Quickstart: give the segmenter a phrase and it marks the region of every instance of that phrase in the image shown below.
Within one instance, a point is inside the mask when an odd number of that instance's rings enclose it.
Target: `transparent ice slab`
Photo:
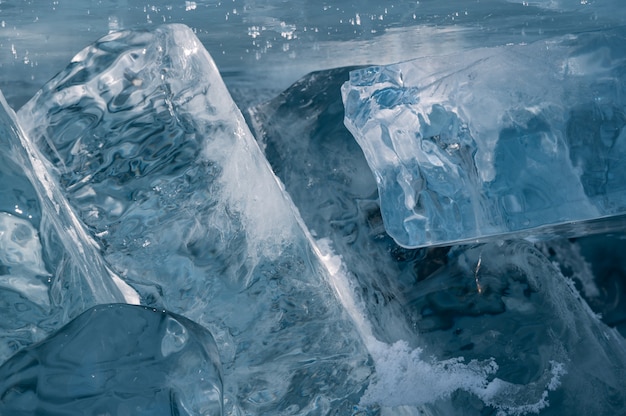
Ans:
[[[540,237],[557,233],[580,235],[599,229],[624,228],[626,207],[626,116],[624,109],[626,43],[623,31],[614,30],[565,37],[529,44],[477,49],[441,58],[423,58],[404,63],[354,71],[342,90],[346,113],[345,123],[359,143],[377,180],[385,226],[389,234],[400,244],[407,247],[448,244],[508,235]]]
[[[330,287],[325,266],[320,262],[293,206],[274,176],[223,83],[213,61],[190,29],[182,25],[168,25],[149,31],[125,31],[109,34],[84,50],[19,111],[20,120],[29,137],[49,162],[49,175],[59,182],[64,194],[113,269],[140,293],[141,303],[179,313],[207,327],[216,339],[224,368],[225,411],[235,414],[324,414],[332,410],[349,414],[365,387],[373,368],[361,338]]]
[[[121,415],[222,415],[222,384],[219,358],[214,340],[207,330],[185,318],[168,312],[135,305],[110,304],[94,306],[41,342],[22,350],[0,367],[0,413],[8,415],[50,415],[54,414],[73,415],[98,414]]]

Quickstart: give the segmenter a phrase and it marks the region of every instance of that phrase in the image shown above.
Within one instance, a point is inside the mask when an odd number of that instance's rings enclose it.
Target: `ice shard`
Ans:
[[[208,328],[217,341],[224,369],[224,398],[226,411],[235,414],[324,414],[331,411],[349,414],[366,386],[373,367],[358,332],[333,293],[326,267],[320,261],[306,229],[267,163],[225,87],[211,58],[190,29],[182,25],[166,25],[150,31],[124,31],[110,34],[79,53],[71,63],[18,112],[21,123],[58,178],[65,195],[114,270],[140,293],[142,303],[181,314]]]
[[[624,101],[626,67],[623,30],[610,30],[541,41],[531,44],[475,49],[451,56],[418,59],[409,62],[354,71],[342,90],[346,113],[345,123],[359,143],[377,180],[386,229],[399,244],[409,247],[465,242],[508,235],[541,237],[560,232],[566,235],[577,235],[624,226],[623,215],[626,211],[625,167],[626,151],[626,119]]]
[[[10,415],[50,415],[54,414],[73,415],[98,414],[123,415],[222,415],[222,384],[219,358],[214,340],[208,331],[183,317],[167,312],[140,306],[123,304],[107,304],[91,308],[41,342],[22,350],[0,367],[0,413]]]

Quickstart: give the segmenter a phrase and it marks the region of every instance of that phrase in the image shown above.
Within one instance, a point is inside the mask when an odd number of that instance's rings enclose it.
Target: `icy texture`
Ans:
[[[497,378],[483,391],[474,391],[484,402],[513,414],[521,414],[534,408],[543,410],[541,415],[580,414],[622,414],[626,409],[626,393],[621,382],[626,366],[626,344],[617,331],[605,327],[582,300],[573,286],[548,259],[529,243],[519,241],[451,249],[444,265],[432,273],[422,276],[406,298],[414,309],[414,321],[424,337],[424,352],[444,352],[442,358],[451,358],[460,353],[467,359],[494,357],[498,365]],[[474,401],[461,395],[456,397],[458,403]],[[415,376],[407,372],[405,382]],[[378,391],[373,389],[367,394],[374,394]],[[501,383],[498,390],[491,388]]]
[[[200,415],[213,416],[222,414],[222,384],[219,358],[215,343],[210,333],[198,325],[180,316],[139,306],[112,304],[93,307],[79,316],[45,340],[21,351],[0,367],[0,413],[9,415],[50,415],[54,414],[73,415]]]
[[[346,124],[359,143],[377,179],[386,230],[400,245],[412,247],[468,241],[514,233],[536,237],[560,231],[573,235],[611,226],[602,221],[588,225],[577,222],[620,215],[626,211],[626,172],[623,161],[626,157],[626,116],[624,112],[625,37],[621,31],[606,31],[523,45],[479,49],[441,58],[424,58],[404,63],[355,71],[342,89],[346,112]],[[617,218],[614,226],[623,228],[623,219]]]
[[[116,302],[131,301],[133,296],[125,297],[116,281],[103,262],[92,239],[84,231],[84,227],[76,218],[50,177],[46,176],[41,160],[25,138],[16,121],[14,112],[8,106],[0,93],[0,308],[3,318],[0,328],[0,363],[4,361],[21,348],[41,339],[49,333],[90,306],[103,302]]]
[[[174,138],[187,119],[176,118],[190,106],[172,106],[150,94],[138,101],[138,113],[125,109],[129,122],[109,123],[124,93],[101,94],[88,80],[99,79],[104,87],[145,81],[134,76],[141,60],[157,59],[159,69],[181,54],[165,39],[163,53],[155,53],[151,39],[129,45],[129,33],[108,39],[76,59],[76,71],[92,68],[54,85],[40,96],[41,118],[31,119],[30,132],[41,122],[44,140],[71,126],[73,116],[104,114],[101,128],[86,129],[102,138],[102,148],[80,162],[62,165],[42,139],[37,146],[20,135],[9,108],[0,125],[0,216],[2,226],[0,280],[0,361],[44,336],[93,303],[138,299],[109,271],[103,256],[139,291],[143,302],[155,306],[174,305],[181,314],[188,310],[215,333],[225,366],[226,414],[434,415],[559,414],[623,414],[623,396],[614,374],[623,373],[623,341],[597,322],[558,271],[572,278],[606,322],[624,326],[622,242],[619,236],[544,244],[540,247],[557,269],[526,243],[412,250],[399,247],[383,230],[375,180],[359,148],[343,126],[343,111],[338,88],[347,78],[347,69],[311,74],[254,113],[255,127],[268,158],[318,242],[315,251],[303,239],[298,225],[286,231],[276,256],[268,256],[265,243],[292,225],[291,213],[281,218],[284,204],[264,188],[251,209],[242,200],[268,175],[248,158],[234,169],[219,170],[211,184],[198,185],[207,175],[192,173],[168,188],[168,195],[146,192],[152,182],[167,182],[174,176],[167,166],[197,166],[196,157],[186,164],[171,163],[170,153],[154,151],[154,161],[128,153],[142,138],[145,102],[165,103],[163,116],[174,120],[162,132]],[[0,28],[0,84],[16,109],[98,33],[166,22],[186,22],[213,55],[238,104],[257,103],[310,70],[357,64],[390,63],[425,56],[424,64],[474,48],[532,41],[569,33],[589,33],[612,26],[623,26],[625,8],[617,1],[521,0],[388,2],[292,2],[235,0],[227,2],[98,2],[32,0],[28,2],[2,2]],[[71,93],[72,87],[85,100],[106,98],[94,106],[77,99],[76,105],[56,107],[54,92]],[[80,138],[59,154],[83,157],[86,140]],[[201,73],[191,84],[205,87],[206,61],[200,60]],[[174,76],[163,80],[164,97],[178,96],[170,88]],[[547,287],[521,292],[526,282],[545,282]],[[250,231],[251,217],[266,227],[258,235]],[[238,184],[242,198],[222,198]],[[368,363],[358,340],[362,337],[372,359]],[[261,159],[253,143],[243,138],[254,158]],[[99,213],[100,219],[90,217],[88,233],[82,224],[90,213]],[[349,313],[359,332],[344,320],[342,308]],[[566,303],[554,308],[551,290]],[[239,117],[222,110],[228,126]],[[211,72],[210,96],[216,99],[215,78]],[[173,223],[187,225],[192,217],[197,225],[177,230]],[[238,168],[251,166],[253,172],[232,175]],[[111,196],[112,209],[95,194]],[[214,146],[235,154],[221,139]],[[223,156],[212,166],[221,169],[229,156]],[[251,211],[266,206],[280,214]],[[565,345],[562,355],[553,351],[559,342]],[[202,239],[203,227],[216,238]],[[324,286],[327,277],[337,297]],[[600,69],[607,60],[592,58]],[[598,42],[596,56],[602,55],[603,42]],[[81,60],[94,54],[103,60]],[[106,175],[121,177],[118,185]],[[559,333],[546,337],[546,328]]]
[[[14,216],[8,213],[0,212],[0,258],[0,264],[3,270],[0,276],[0,286],[12,289],[16,291],[26,298],[30,298],[34,303],[44,306],[49,306],[48,288],[43,279],[49,276],[45,268],[42,256],[42,249],[37,232],[29,221]]]
[[[344,114],[339,87],[348,79],[349,71],[354,68],[348,67],[308,74],[273,100],[248,110],[250,123],[270,164],[298,208],[306,224],[317,239],[328,239],[357,284],[368,309],[370,317],[376,316],[383,319],[371,319],[376,335],[381,340],[392,342],[410,337],[410,322],[404,321],[399,286],[413,279],[405,270],[421,255],[398,247],[385,233],[380,215],[376,184],[359,147],[343,124]]]
[[[558,264],[564,275],[569,277],[574,281],[582,296],[607,325],[614,327],[620,332],[622,336],[626,336],[626,278],[625,274],[626,266],[623,253],[626,248],[626,240],[619,234],[594,235],[578,239],[574,242],[563,240],[544,242],[539,246],[554,263]]]
[[[364,389],[372,367],[358,333],[333,294],[324,265],[319,262],[309,238],[291,204],[280,187],[221,80],[213,61],[189,28],[178,24],[147,31],[126,31],[110,34],[78,54],[69,65],[19,111],[19,118],[30,139],[50,163],[50,177],[57,178],[68,200],[114,270],[140,293],[142,303],[180,313],[208,328],[216,338],[224,367],[225,411],[234,414],[325,414],[331,410],[348,415]]]
[[[462,247],[408,250],[396,245],[384,232],[377,202],[376,182],[367,170],[365,158],[343,125],[343,111],[339,89],[353,67],[310,73],[272,101],[249,110],[249,119],[269,161],[300,211],[303,219],[318,239],[322,256],[332,270],[346,309],[353,311],[376,367],[375,383],[371,383],[361,403],[379,403],[388,414],[495,415],[499,410],[503,414],[620,414],[626,407],[626,397],[619,380],[626,367],[624,341],[616,332],[605,327],[581,300],[568,279],[538,250],[523,242]],[[564,253],[558,262],[574,269],[587,281],[587,291],[593,292],[594,284],[575,245],[565,240],[558,243]]]

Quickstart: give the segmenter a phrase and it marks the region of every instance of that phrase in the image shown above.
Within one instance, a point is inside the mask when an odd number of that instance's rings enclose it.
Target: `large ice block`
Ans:
[[[333,293],[325,267],[321,264],[292,204],[272,172],[225,87],[212,59],[188,26],[168,25],[149,31],[124,31],[110,34],[78,54],[71,63],[19,111],[20,122],[51,165],[50,175],[59,179],[65,194],[114,270],[140,293],[142,303],[179,313],[208,328],[216,338],[224,367],[225,409],[232,414],[324,414],[332,410],[348,415],[366,386],[373,367],[359,334]]]
[[[410,264],[421,255],[399,247],[386,234],[381,220],[376,183],[360,148],[343,124],[344,113],[341,98],[340,87],[348,79],[351,67],[320,71],[308,74],[272,100],[254,107],[248,111],[251,126],[270,164],[301,213],[303,220],[317,239],[330,241],[333,250],[342,260],[368,308],[367,315],[371,321],[378,339],[393,343],[399,339],[414,340],[410,323],[403,319],[405,315],[402,311],[400,287],[414,280],[407,271],[411,269]],[[394,316],[393,320],[381,319],[381,316]]]
[[[220,363],[216,345],[210,333],[205,329],[183,317],[164,311],[127,304],[98,305],[83,313],[45,340],[21,351],[0,367],[0,413],[8,415],[50,415],[54,414],[73,415],[196,415],[217,416],[222,414],[222,384]]]
[[[346,113],[345,123],[360,144],[377,179],[384,221],[388,233],[402,246],[413,247],[469,241],[512,234],[537,236],[553,234],[556,230],[571,235],[625,225],[621,215],[626,212],[626,115],[624,111],[626,37],[621,30],[571,36],[525,45],[514,45],[470,50],[456,55],[434,58],[423,58],[403,63],[354,71],[342,90]]]

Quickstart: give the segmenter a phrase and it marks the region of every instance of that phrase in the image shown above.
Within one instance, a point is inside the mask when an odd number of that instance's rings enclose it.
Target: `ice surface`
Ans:
[[[583,303],[567,278],[538,250],[526,242],[460,247],[409,250],[398,246],[385,232],[381,220],[374,177],[367,170],[365,157],[342,123],[344,116],[339,89],[353,67],[310,73],[270,102],[252,108],[247,116],[268,159],[301,212],[302,218],[318,239],[321,254],[333,272],[341,293],[356,293],[355,298],[342,300],[347,309],[353,311],[376,367],[376,376],[360,403],[378,403],[393,414],[517,414],[540,413],[546,415],[576,413],[580,408],[591,414],[617,414],[623,412],[626,398],[618,380],[626,365],[624,343],[618,333],[605,327]],[[551,242],[546,251],[561,248],[560,263],[576,271],[576,280],[585,280],[590,294],[595,286],[576,245],[566,240]]]
[[[18,107],[98,33],[142,26],[150,30],[114,33],[84,50],[19,113],[30,137],[23,135],[6,103],[0,112],[0,215],[2,230],[0,257],[11,266],[0,266],[0,362],[53,331],[96,302],[141,301],[152,309],[120,312],[125,317],[143,312],[166,317],[165,306],[200,323],[213,333],[224,368],[224,414],[420,415],[617,414],[624,413],[624,356],[623,339],[603,325],[576,294],[574,283],[607,323],[623,324],[623,243],[619,236],[544,243],[535,247],[525,242],[412,249],[400,247],[384,230],[375,179],[361,150],[343,124],[344,112],[339,88],[348,78],[348,68],[310,74],[268,103],[254,107],[249,116],[266,157],[285,186],[277,184],[204,49],[187,29],[175,26],[153,30],[159,22],[186,22],[213,55],[238,104],[255,103],[308,71],[342,65],[385,64],[426,55],[422,63],[459,59],[482,53],[475,47],[525,43],[567,33],[589,33],[625,22],[618,2],[515,1],[376,3],[262,2],[103,3],[96,8],[89,2],[34,2],[2,5],[0,24],[0,82],[10,103]],[[570,130],[599,124],[600,138],[615,128],[595,114]],[[607,43],[599,41],[585,50],[601,70]],[[582,38],[573,35],[560,43],[566,56]],[[135,362],[117,363],[108,374],[121,374]],[[17,380],[31,380],[29,371],[7,370]],[[20,360],[40,347],[32,347],[13,359]],[[534,55],[529,64],[550,66]],[[532,72],[523,58],[520,73]],[[291,198],[301,213],[293,214]],[[165,352],[177,344],[165,343]]]
[[[30,222],[5,212],[0,212],[0,258],[0,263],[3,269],[3,273],[0,277],[0,285],[15,290],[26,298],[30,298],[36,305],[49,306],[48,287],[43,280],[50,275],[45,269],[42,254],[42,249],[37,232]]]
[[[386,229],[399,244],[412,247],[468,241],[510,234],[539,236],[561,230],[572,235],[589,233],[595,227],[608,228],[605,222],[586,225],[578,222],[623,214],[626,209],[623,160],[626,156],[624,101],[624,34],[619,29],[537,42],[529,45],[514,45],[479,49],[441,58],[424,58],[404,63],[354,71],[342,90],[346,111],[346,124],[360,144],[377,179]],[[613,225],[623,228],[623,220],[617,217]]]
[[[388,64],[422,56],[449,54],[472,47],[531,41],[572,32],[587,31],[624,24],[626,13],[619,0],[592,1],[554,0],[484,0],[472,3],[465,0],[429,1],[337,1],[330,3],[301,0],[252,2],[248,0],[210,1],[143,1],[113,0],[98,3],[70,0],[64,1],[31,0],[25,3],[4,2],[0,19],[0,84],[10,105],[18,109],[79,50],[106,32],[180,22],[190,26],[213,56],[236,102],[261,102],[263,97],[271,98],[308,72],[347,65]]]
[[[297,214],[276,180],[223,83],[211,58],[188,27],[172,24],[149,31],[123,31],[106,36],[77,55],[70,64],[19,111],[19,119],[33,144],[44,156],[50,177],[57,178],[65,196],[100,248],[111,268],[139,292],[143,304],[178,312],[208,328],[216,338],[224,367],[225,409],[231,414],[315,414],[335,411],[346,414],[364,389],[372,370],[370,359],[358,333],[332,292],[324,265],[319,261]]]
[[[484,391],[475,392],[484,402],[513,414],[534,406],[538,409],[546,407],[541,414],[622,414],[626,409],[626,394],[620,381],[626,365],[626,344],[616,330],[605,327],[579,296],[572,283],[538,249],[526,242],[517,241],[451,249],[444,265],[432,273],[421,277],[406,299],[413,307],[416,325],[424,335],[424,351],[446,351],[441,358],[450,358],[460,353],[467,359],[494,357],[498,367],[496,375],[504,384],[494,392],[489,385]]]
[[[16,121],[15,115],[0,93],[0,199],[0,307],[3,317],[0,327],[0,363],[4,361],[21,348],[40,340],[53,330],[77,315],[86,308],[102,302],[122,302],[127,300],[103,261],[93,242],[84,231],[84,226],[79,222],[49,177],[37,173],[43,173],[41,161],[28,143]]]
[[[211,334],[205,329],[183,317],[168,312],[155,310],[145,307],[120,304],[111,304],[92,307],[43,341],[20,351],[0,367],[0,413],[8,415],[36,414],[41,415],[61,414],[66,415],[104,414],[111,415],[222,415],[222,382],[217,348]]]
[[[376,184],[359,147],[343,124],[344,115],[340,92],[341,85],[345,82],[352,67],[310,73],[274,99],[249,110],[248,115],[255,134],[270,164],[301,213],[303,220],[317,239],[328,239],[333,251],[341,255],[342,262],[358,284],[371,315],[396,317],[394,319],[372,320],[376,337],[391,343],[409,336],[411,323],[404,321],[399,286],[413,279],[403,272],[419,254],[410,252],[397,246],[386,234],[381,221]]]

